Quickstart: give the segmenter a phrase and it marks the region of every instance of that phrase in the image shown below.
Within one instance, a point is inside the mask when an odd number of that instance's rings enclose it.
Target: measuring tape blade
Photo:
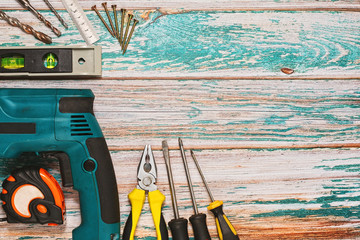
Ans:
[[[98,41],[100,39],[99,38],[85,14],[82,8],[79,4],[77,0],[62,0],[62,2],[66,9],[69,13],[72,19],[73,20],[85,41],[90,45]]]

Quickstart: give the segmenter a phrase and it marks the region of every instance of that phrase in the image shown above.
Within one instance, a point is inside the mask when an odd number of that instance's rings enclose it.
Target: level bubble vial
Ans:
[[[48,53],[43,57],[43,61],[45,68],[50,69],[52,69],[56,67],[58,63],[58,59],[56,55],[52,53]]]
[[[24,68],[24,56],[23,56],[19,54],[15,54],[13,55],[6,55],[2,57],[1,58],[1,68],[6,69],[19,69]]]

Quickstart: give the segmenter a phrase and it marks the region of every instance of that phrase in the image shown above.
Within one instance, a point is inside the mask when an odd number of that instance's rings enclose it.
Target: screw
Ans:
[[[111,5],[112,9],[113,9],[115,24],[116,28],[116,32],[115,34],[117,39],[119,39],[119,28],[117,14],[117,9],[116,11],[117,5]]]
[[[132,20],[133,16],[134,15],[130,14],[128,16],[128,20],[125,32],[123,41],[122,42],[122,49],[124,49],[126,42],[128,32],[131,20]]]
[[[112,36],[114,37],[114,34],[113,33],[106,22],[103,18],[100,13],[96,7],[96,5],[95,5],[90,9],[94,10],[104,25]]]
[[[115,29],[113,25],[113,23],[110,16],[107,6],[107,3],[105,2],[103,2],[102,5],[105,10],[107,16],[110,23],[113,34],[113,37],[116,37],[116,34]]]
[[[130,42],[132,36],[134,32],[136,24],[139,22],[138,20],[134,19],[134,23],[133,24],[128,38],[125,45],[123,51],[123,53],[124,55]]]
[[[125,9],[121,9],[122,16],[121,17],[121,24],[120,35],[119,40],[121,48],[123,49],[123,42],[122,44],[123,40],[123,32],[124,20],[126,12],[126,10]]]

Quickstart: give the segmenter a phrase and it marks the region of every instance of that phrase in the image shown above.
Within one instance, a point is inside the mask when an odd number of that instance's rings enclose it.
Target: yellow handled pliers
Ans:
[[[139,163],[137,173],[137,177],[138,185],[128,196],[132,207],[131,212],[126,222],[124,230],[122,240],[133,240],[134,238],[136,228],[146,197],[146,193],[148,193],[148,200],[152,214],[156,230],[157,236],[157,240],[169,240],[168,232],[164,218],[162,214],[162,205],[166,197],[158,190],[156,185],[157,173],[156,165],[150,145],[146,145],[143,152],[141,159]]]

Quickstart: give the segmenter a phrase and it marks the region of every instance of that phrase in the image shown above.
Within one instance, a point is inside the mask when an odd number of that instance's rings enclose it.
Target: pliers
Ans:
[[[146,145],[143,152],[141,159],[138,166],[137,173],[137,179],[138,183],[137,186],[128,196],[132,207],[131,212],[126,222],[124,230],[122,240],[133,240],[134,238],[136,228],[146,197],[146,193],[148,193],[148,200],[150,207],[156,230],[157,236],[157,240],[169,240],[168,232],[164,218],[162,214],[162,205],[166,197],[158,190],[156,185],[157,173],[156,165],[150,145]]]

